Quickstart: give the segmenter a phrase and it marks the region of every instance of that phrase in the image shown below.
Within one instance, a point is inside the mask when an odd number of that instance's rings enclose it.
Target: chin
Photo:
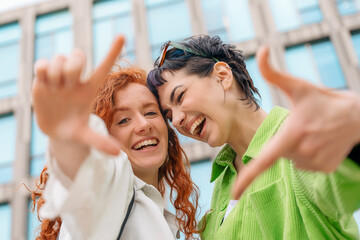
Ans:
[[[208,139],[207,144],[210,146],[216,148],[214,147],[219,147],[224,145],[226,142],[224,141],[219,140],[221,139]]]

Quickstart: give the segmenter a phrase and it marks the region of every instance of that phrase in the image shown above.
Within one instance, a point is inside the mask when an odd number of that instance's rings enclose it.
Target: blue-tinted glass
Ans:
[[[11,218],[12,220],[11,213],[11,209],[10,205],[6,204],[1,204],[0,207],[0,239],[5,240],[10,240],[11,238]]]
[[[213,32],[221,31],[222,30],[226,32],[223,21],[223,11],[221,11],[222,7],[222,2],[218,0],[202,0],[202,6],[204,14],[206,27],[209,33],[209,34],[213,34]]]
[[[334,47],[330,41],[323,41],[321,42],[313,43],[309,45],[301,45],[289,48],[286,51],[286,58],[287,66],[289,71],[296,76],[300,77],[309,81],[317,85],[323,85],[330,88],[342,89],[346,88],[346,83],[337,57],[335,51]]]
[[[40,223],[38,219],[36,209],[35,210],[33,213],[31,207],[32,200],[30,200],[29,203],[28,224],[28,239],[31,240],[35,239],[36,235],[37,237],[39,232],[39,227]]]
[[[166,1],[166,4],[151,4],[147,6],[147,12],[148,26],[153,55],[154,60],[159,56],[159,50],[161,45],[165,42],[169,40],[181,40],[187,37],[191,36],[191,26],[187,6],[185,0],[179,0],[175,1]]]
[[[293,0],[270,0],[270,6],[273,14],[274,20],[278,30],[281,31],[285,31],[298,28],[301,24],[301,20],[298,15],[296,7]]]
[[[286,31],[298,28],[303,24],[308,24],[322,21],[322,14],[319,5],[318,0],[270,0],[271,9],[273,13],[276,26],[279,31]]]
[[[360,210],[359,210],[354,213],[354,217],[357,223],[359,228],[359,233],[360,231]]]
[[[0,154],[0,182],[2,183],[11,181],[12,177],[12,166],[15,156],[16,131],[16,123],[15,119],[13,115],[6,115],[4,116],[0,116]]]
[[[321,11],[319,7],[318,0],[296,0],[296,6],[300,14],[302,21],[303,24],[308,24],[312,23],[319,22],[322,20],[322,15]]]
[[[8,164],[0,164],[0,184],[8,183],[12,180],[13,176],[13,167],[12,163]]]
[[[203,160],[205,161],[200,161],[191,163],[191,177],[194,183],[198,186],[200,195],[199,199],[199,203],[198,216],[197,216],[199,221],[207,211],[210,210],[211,204],[211,199],[213,188],[214,183],[210,183],[211,172],[212,168],[212,162],[209,160]],[[167,208],[171,212],[175,213],[175,210],[172,204],[169,201]]]
[[[5,45],[9,43],[13,43],[16,42],[20,39],[21,35],[21,31],[20,27],[18,23],[10,23],[12,24],[8,24],[0,26],[0,46]]]
[[[248,0],[227,0],[225,5],[225,9],[227,18],[227,23],[229,27],[228,37],[230,41],[240,41],[249,39],[254,38],[254,31],[252,23],[248,4]]]
[[[245,61],[246,63],[247,69],[253,81],[255,86],[258,90],[261,96],[260,106],[266,111],[268,112],[272,109],[273,105],[271,96],[269,88],[267,84],[262,77],[258,68],[256,61],[254,57],[250,57]],[[255,97],[260,100],[257,96]]]
[[[50,58],[57,54],[62,54],[67,55],[70,53],[73,46],[73,42],[72,29],[72,18],[68,11],[67,10],[56,12],[36,17],[35,32],[36,36],[35,43],[35,60],[42,58]]]
[[[320,85],[320,81],[319,76],[317,72],[316,66],[312,56],[310,48],[305,46],[306,45],[298,45],[300,46],[296,46],[286,49],[286,56],[285,54],[286,60],[287,68],[289,72],[296,76],[304,79],[316,85]]]
[[[126,41],[125,52],[122,53],[126,55],[123,58],[131,62],[135,61],[135,56],[134,52],[135,48],[135,41],[133,29],[133,23],[131,13],[131,1],[127,0],[122,0],[120,1],[98,1],[94,3],[93,10],[93,17],[94,21],[93,26],[93,37],[94,65],[98,65],[108,51],[111,44],[115,36],[120,33],[125,35]]]
[[[71,29],[64,29],[63,31],[59,31],[55,34],[53,36],[53,40],[54,44],[53,49],[54,54],[61,54],[68,55],[71,53],[73,45],[72,40],[72,34]]]
[[[310,45],[314,56],[318,71],[320,75],[322,82],[326,87],[340,89],[346,89],[346,82],[341,69],[333,44],[329,41],[325,41],[321,42]]]
[[[212,162],[209,160],[203,160],[205,161],[193,162],[191,165],[191,177],[194,183],[199,187],[200,195],[199,202],[200,212],[199,216],[200,220],[206,212],[206,211],[210,210],[211,204],[211,198],[213,190],[213,187],[214,183],[210,183],[210,180],[212,168]]]
[[[19,44],[18,44],[20,37],[20,27],[18,23],[13,23],[1,26],[0,27],[0,88],[0,99],[14,96],[17,92],[17,88],[16,84],[18,76],[19,62]]]
[[[168,4],[169,3],[179,1],[177,0],[146,0],[144,1],[146,6],[148,7],[153,6],[164,4]]]
[[[42,133],[36,123],[36,122],[34,115],[32,119],[31,142],[31,157],[30,172],[31,176],[39,176],[45,164],[45,153],[47,145],[48,140],[46,135]]]
[[[359,68],[360,66],[360,32],[356,32],[358,33],[354,33],[352,36],[352,41],[357,55],[359,62]]]
[[[71,28],[72,24],[72,19],[69,12],[67,10],[63,10],[63,11],[56,12],[43,15],[37,17],[35,27],[35,31],[36,35],[44,35],[51,34],[58,31],[62,31],[62,30]]]
[[[360,0],[336,0],[337,6],[339,11],[341,15],[349,15],[354,14],[360,11]]]
[[[202,0],[202,5],[205,18],[206,27],[210,35],[219,35],[223,41],[230,41],[230,42],[247,40],[255,37],[253,28],[249,9],[248,4],[248,0],[228,0],[224,1],[216,0]]]

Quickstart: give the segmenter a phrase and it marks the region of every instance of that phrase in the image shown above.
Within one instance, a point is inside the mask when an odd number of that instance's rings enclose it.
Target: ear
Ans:
[[[228,65],[227,63],[221,61],[216,63],[215,64],[213,68],[212,75],[212,76],[221,80],[221,83],[224,89],[224,90],[228,90],[231,88],[233,81],[234,81],[233,76],[231,69]]]

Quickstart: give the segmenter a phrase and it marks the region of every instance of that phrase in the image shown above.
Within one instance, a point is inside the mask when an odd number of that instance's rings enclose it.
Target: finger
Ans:
[[[232,192],[234,199],[238,199],[250,184],[262,173],[269,168],[282,156],[286,156],[288,152],[292,149],[295,144],[293,139],[287,135],[288,131],[282,131],[273,137],[263,148],[257,158],[252,160],[239,174],[233,186]]]
[[[62,73],[63,65],[66,59],[64,56],[60,55],[59,55],[50,61],[50,62],[49,66],[47,70],[47,77],[46,75],[49,84],[52,89],[62,86],[63,82],[63,77]]]
[[[114,41],[107,55],[103,61],[97,68],[91,77],[89,84],[91,84],[93,89],[96,91],[97,90],[99,86],[101,86],[106,79],[107,75],[114,63],[117,57],[121,51],[123,47],[124,43],[124,37],[122,36],[118,36]]]
[[[47,71],[47,69],[49,65],[49,61],[46,59],[38,59],[40,60],[36,61],[34,68],[35,74],[35,81],[39,81],[41,83],[46,83],[47,81],[46,77]]]
[[[79,141],[86,145],[86,146],[90,146],[95,148],[105,153],[116,156],[120,153],[121,147],[120,143],[114,138],[111,136],[105,136],[93,131],[89,128],[84,128],[84,130],[78,132],[81,133],[78,135]]]
[[[86,63],[86,57],[83,51],[82,51],[78,49],[74,49],[67,60],[64,64],[64,83],[65,87],[70,87],[79,84],[81,79],[81,75]]]
[[[269,48],[262,46],[257,52],[256,56],[260,72],[267,81],[275,85],[281,89],[290,97],[294,97],[298,93],[302,93],[306,91],[302,89],[312,85],[306,81],[300,79],[285,73],[279,72],[273,68],[269,61]]]

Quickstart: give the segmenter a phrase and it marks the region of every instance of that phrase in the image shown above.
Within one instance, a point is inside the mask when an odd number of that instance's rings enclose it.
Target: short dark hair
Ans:
[[[147,84],[152,93],[159,99],[158,91],[157,88],[166,82],[162,75],[166,70],[173,73],[179,70],[184,69],[188,75],[194,74],[201,77],[205,77],[210,75],[217,60],[227,63],[231,69],[235,79],[238,85],[244,94],[244,97],[239,99],[250,105],[255,104],[258,111],[259,105],[258,101],[255,97],[255,94],[261,97],[250,76],[246,68],[242,51],[238,50],[235,45],[223,43],[221,39],[217,36],[211,37],[207,35],[202,35],[198,36],[194,36],[186,39],[181,42],[176,43],[184,49],[188,49],[189,51],[179,49],[174,47],[166,52],[165,59],[162,65],[158,67],[160,59],[158,57],[154,64],[155,68],[148,73],[147,80]],[[161,49],[165,47],[164,43]]]

